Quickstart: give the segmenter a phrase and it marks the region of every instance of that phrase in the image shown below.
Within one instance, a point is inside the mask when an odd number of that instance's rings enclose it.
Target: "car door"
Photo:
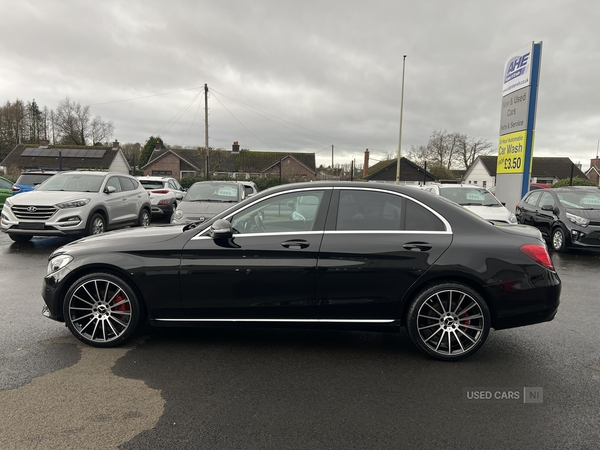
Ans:
[[[137,221],[143,202],[143,198],[142,194],[147,196],[146,192],[143,192],[137,188],[139,183],[131,178],[119,176],[119,180],[123,191],[123,195],[125,199],[125,219],[131,221]]]
[[[109,226],[127,220],[128,213],[127,208],[127,199],[118,176],[110,176],[106,183],[106,187],[112,187],[116,190],[110,194],[106,194],[105,200],[108,212],[109,220],[108,218]]]
[[[351,189],[336,189],[332,198],[333,207],[329,214],[319,257],[317,275],[317,292],[318,316],[320,321],[350,322],[363,321],[372,322],[385,321],[390,322],[397,318],[401,299],[414,282],[428,270],[450,245],[452,238],[450,224],[434,211],[402,194],[371,188]]]
[[[556,213],[558,209],[557,201],[551,193],[546,190],[539,190],[541,193],[538,203],[538,208],[536,213],[533,217],[533,225],[540,230],[545,238],[549,238],[551,234],[553,225],[557,219]]]
[[[306,189],[285,193],[276,193],[260,199],[227,217],[234,229],[233,238],[226,242],[214,240],[206,233],[202,233],[189,241],[183,249],[180,280],[183,304],[190,320],[207,320],[294,321],[316,321],[315,286],[317,261],[331,189]],[[313,221],[306,220],[294,211],[301,195],[311,195],[319,199],[319,212]]]
[[[536,220],[536,216],[538,212],[538,201],[541,195],[542,190],[530,192],[518,206],[518,214],[520,217],[519,223],[535,226]]]

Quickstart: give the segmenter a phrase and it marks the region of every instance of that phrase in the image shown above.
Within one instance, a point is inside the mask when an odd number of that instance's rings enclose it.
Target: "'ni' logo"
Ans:
[[[526,53],[526,54],[512,58],[508,63],[505,74],[504,83],[505,83],[524,74],[528,67],[529,61],[530,52]]]

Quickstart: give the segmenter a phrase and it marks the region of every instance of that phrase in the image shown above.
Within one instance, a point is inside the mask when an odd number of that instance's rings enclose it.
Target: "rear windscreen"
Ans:
[[[47,179],[53,176],[53,174],[23,174],[17,179],[16,184],[33,186],[41,183]]]

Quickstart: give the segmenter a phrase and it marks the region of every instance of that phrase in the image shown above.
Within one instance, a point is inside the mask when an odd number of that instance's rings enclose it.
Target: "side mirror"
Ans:
[[[549,204],[545,204],[547,205],[543,205],[541,209],[544,211],[549,211],[554,213],[555,211],[555,207]]]
[[[230,222],[224,219],[217,219],[212,225],[209,232],[210,237],[214,239],[229,239],[233,237],[232,227]]]
[[[116,188],[113,186],[107,186],[104,191],[107,194],[111,194],[115,192],[116,192]]]

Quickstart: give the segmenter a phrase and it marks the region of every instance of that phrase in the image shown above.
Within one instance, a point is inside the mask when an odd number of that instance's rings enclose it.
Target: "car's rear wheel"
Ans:
[[[92,273],[81,278],[72,285],[66,294],[63,306],[63,312],[66,324],[75,337],[89,345],[97,347],[113,347],[124,343],[135,332],[141,317],[141,305],[131,287],[122,279],[113,275],[104,273]]]
[[[21,243],[29,242],[32,238],[34,236],[30,235],[19,235],[9,234],[10,237],[14,242]]]
[[[453,361],[465,358],[475,353],[484,343],[489,333],[491,323],[490,312],[483,298],[473,289],[465,285],[457,283],[441,283],[427,288],[416,295],[409,308],[407,318],[407,329],[412,342],[421,350],[436,359],[448,361]]]
[[[106,230],[106,222],[103,216],[99,213],[94,213],[91,217],[88,226],[87,235],[95,235],[104,233]]]
[[[551,240],[552,247],[554,251],[560,252],[564,252],[567,248],[566,237],[564,232],[562,228],[558,227],[553,230]]]
[[[150,219],[150,214],[147,209],[143,209],[140,213],[138,222],[138,226],[141,226],[146,227],[150,225],[151,217]]]

